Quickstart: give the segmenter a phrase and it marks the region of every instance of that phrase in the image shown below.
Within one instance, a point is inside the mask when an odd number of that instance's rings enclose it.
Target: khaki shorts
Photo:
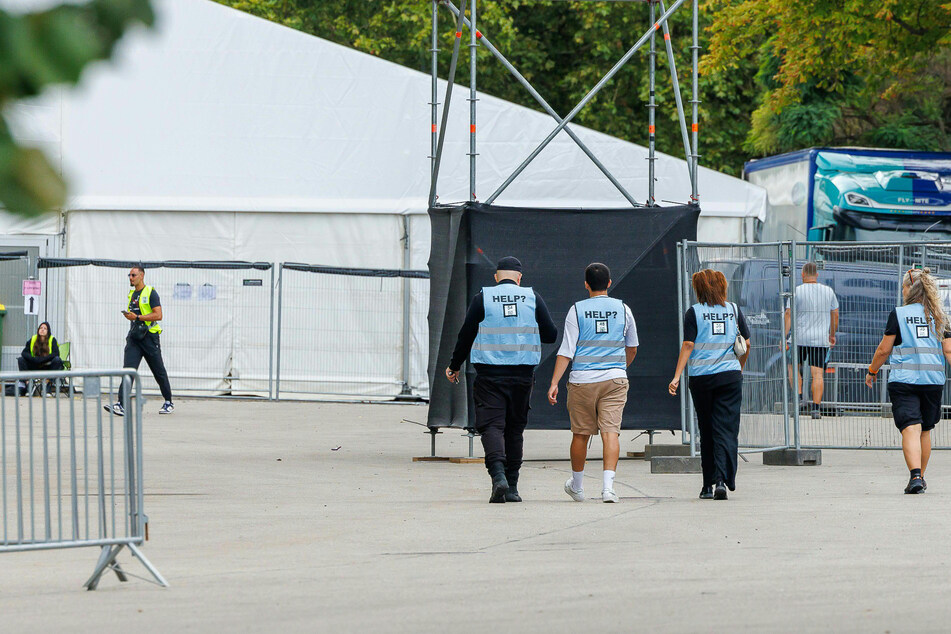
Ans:
[[[626,403],[629,384],[628,379],[619,378],[593,383],[567,383],[567,404],[571,425],[571,430],[574,434],[587,435],[596,435],[600,432],[612,432],[620,434],[623,410]]]

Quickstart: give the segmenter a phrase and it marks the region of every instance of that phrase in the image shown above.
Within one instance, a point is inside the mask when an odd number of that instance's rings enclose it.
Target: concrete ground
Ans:
[[[95,593],[81,590],[99,554],[94,549],[0,554],[0,628],[5,632],[180,631],[184,632],[437,631],[670,631],[850,631],[873,632],[946,631],[951,627],[951,454],[938,452],[928,473],[929,491],[921,496],[902,496],[906,472],[899,452],[825,452],[821,467],[764,467],[758,454],[741,464],[737,490],[727,502],[698,501],[699,475],[651,475],[646,461],[624,460],[617,471],[621,504],[573,503],[561,489],[568,473],[566,432],[527,432],[527,461],[520,484],[524,504],[489,505],[485,469],[479,464],[413,463],[411,457],[429,452],[423,429],[400,419],[426,420],[423,406],[181,400],[173,416],[159,417],[151,401],[146,419],[146,510],[151,519],[151,539],[143,549],[172,585],[165,590],[136,579],[124,584],[108,575]],[[440,454],[464,456],[467,442],[458,431],[439,435]],[[600,464],[590,462],[585,489],[596,496],[600,490]],[[128,572],[144,572],[126,552],[119,558]],[[624,451],[644,443],[628,434],[621,438]]]

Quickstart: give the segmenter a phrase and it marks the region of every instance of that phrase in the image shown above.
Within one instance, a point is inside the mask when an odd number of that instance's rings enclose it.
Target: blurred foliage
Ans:
[[[38,148],[22,146],[15,141],[5,118],[6,107],[13,101],[38,95],[49,85],[76,84],[83,70],[90,62],[109,58],[124,30],[132,23],[152,24],[154,17],[149,0],[93,0],[83,5],[61,5],[39,13],[17,14],[0,10],[0,135],[0,205],[12,212],[27,216],[33,216],[62,206],[65,200],[66,188],[62,178]]]

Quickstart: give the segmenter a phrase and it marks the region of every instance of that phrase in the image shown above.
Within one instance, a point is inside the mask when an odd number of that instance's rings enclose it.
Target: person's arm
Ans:
[[[625,327],[624,336],[626,363],[627,367],[632,363],[636,356],[639,343],[638,335],[635,321],[630,307],[624,304],[625,318]]]
[[[784,315],[783,340],[784,342],[789,333],[791,325],[791,310],[788,306],[785,310]]]
[[[21,355],[25,360],[30,361],[35,361],[35,356],[34,358],[30,350],[30,340],[27,341]]]
[[[949,364],[951,364],[951,337],[946,336],[942,342],[942,347],[943,353],[945,357]]]
[[[571,359],[557,354],[550,386],[548,392],[548,400],[551,405],[555,405],[557,401],[557,397],[559,390],[558,385],[568,366]]]
[[[558,332],[547,306],[541,296],[536,293],[536,308],[535,313],[541,342],[545,344],[555,343],[557,340]]]
[[[881,367],[886,362],[894,347],[895,335],[884,335],[874,354],[873,358],[865,378],[866,385],[871,388]],[[943,343],[943,349],[948,350],[947,341]]]
[[[56,358],[60,356],[60,350],[57,342],[55,338],[50,338],[50,359]]]
[[[746,345],[746,353],[738,358],[741,366],[741,372],[744,368],[749,358],[751,349],[751,334],[743,312],[737,307],[737,324],[740,335],[745,339]]]
[[[579,334],[579,328],[574,306],[572,306],[566,315],[562,341],[557,354],[553,374],[548,392],[548,399],[551,405],[556,404],[559,390],[558,385],[576,351],[577,341]]]
[[[685,313],[683,325],[684,335],[684,340],[678,358],[673,380],[669,383],[668,390],[671,395],[676,395],[684,368],[685,368],[694,348],[694,343],[697,336],[697,327],[694,309],[691,307]]]
[[[136,316],[137,320],[144,321],[149,321],[154,322],[162,320],[162,306],[155,306],[150,313],[143,315]]]
[[[446,377],[452,382],[457,382],[460,368],[469,356],[473,342],[477,335],[479,326],[484,319],[484,309],[483,298],[481,290],[473,299],[468,308],[465,320],[458,334],[456,344],[449,365],[446,370]]]
[[[829,337],[830,346],[834,346],[836,343],[836,334],[838,326],[839,320],[839,311],[837,307],[830,312],[831,317],[831,321]]]
[[[893,309],[888,316],[884,333],[881,341],[874,354],[865,377],[865,383],[870,389],[876,378],[876,376],[881,367],[887,360],[895,345],[899,333],[900,333],[896,310]]]
[[[683,371],[695,346],[694,341],[684,341],[681,348],[678,359],[673,379],[669,384],[668,390],[671,395],[676,395],[680,382]]]

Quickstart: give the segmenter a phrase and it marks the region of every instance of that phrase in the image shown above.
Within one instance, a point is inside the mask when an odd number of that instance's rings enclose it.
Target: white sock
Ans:
[[[613,470],[603,470],[603,490],[613,490],[613,486],[616,472]]]
[[[584,470],[576,472],[572,470],[572,482],[571,487],[576,491],[581,491],[583,488],[583,484]]]

